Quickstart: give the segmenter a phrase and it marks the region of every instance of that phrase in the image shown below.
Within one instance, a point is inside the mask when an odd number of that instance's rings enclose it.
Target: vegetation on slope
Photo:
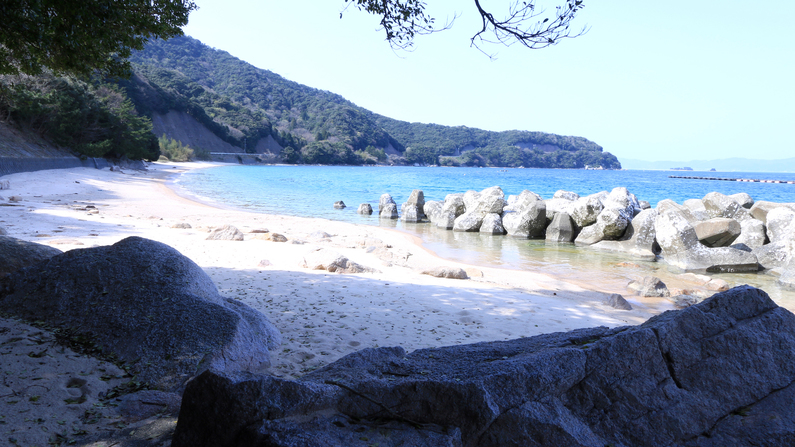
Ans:
[[[226,141],[238,147],[254,148],[259,139],[271,135],[286,151],[282,155],[283,161],[293,163],[356,164],[380,161],[374,150],[386,150],[403,155],[391,161],[424,164],[582,168],[586,165],[620,169],[620,162],[611,154],[603,152],[601,147],[585,138],[524,131],[491,132],[478,129],[403,122],[382,116],[359,107],[338,95],[297,84],[267,70],[261,70],[222,51],[213,49],[190,37],[180,37],[164,41],[153,41],[142,51],[134,53],[131,59],[136,73],[133,84],[126,86],[139,110],[162,113],[169,109],[186,111]]]
[[[0,76],[0,118],[34,130],[58,144],[71,148],[87,156],[97,156],[157,159],[162,151],[170,152],[170,157],[189,159],[207,155],[194,153],[167,140],[159,141],[152,133],[151,116],[174,110],[187,113],[225,142],[253,153],[260,139],[271,138],[283,148],[280,158],[287,163],[334,164],[372,164],[379,163],[466,166],[494,166],[564,168],[602,167],[621,168],[618,160],[598,145],[584,138],[525,131],[494,132],[461,126],[457,127],[404,122],[388,118],[359,107],[338,95],[298,84],[266,70],[258,69],[222,51],[213,49],[192,38],[182,37],[164,41],[151,41],[144,50],[133,54],[131,61],[134,72],[130,78],[112,81],[96,78],[86,81],[46,74],[35,76]]]
[[[159,155],[157,138],[153,134],[151,121],[137,113],[131,101],[117,85],[99,80],[83,81],[70,77],[60,77],[45,73],[37,76],[17,75],[0,75],[0,118],[33,131],[61,146],[70,148],[85,156],[92,157],[127,157],[131,159],[157,159]]]

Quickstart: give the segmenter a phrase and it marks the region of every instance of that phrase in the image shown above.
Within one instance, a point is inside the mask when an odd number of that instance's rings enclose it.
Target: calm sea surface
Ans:
[[[710,172],[686,171],[607,171],[482,168],[371,167],[285,166],[249,166],[234,165],[189,171],[177,180],[177,186],[189,194],[216,205],[229,206],[254,212],[324,218],[362,224],[388,226],[417,235],[425,241],[425,246],[445,258],[478,265],[543,271],[559,277],[587,282],[598,279],[601,288],[619,290],[639,275],[653,274],[662,278],[675,274],[662,263],[637,263],[639,268],[614,268],[618,262],[627,261],[627,257],[577,248],[570,244],[549,244],[539,241],[440,230],[429,224],[404,224],[399,221],[380,221],[377,216],[361,216],[355,212],[360,203],[370,203],[376,210],[380,194],[390,193],[399,207],[407,199],[413,189],[422,189],[426,200],[443,200],[445,195],[500,186],[506,195],[517,194],[526,189],[548,198],[561,189],[575,192],[582,196],[622,186],[653,206],[663,199],[671,199],[679,203],[715,191],[728,195],[745,191],[757,201],[795,202],[795,184],[782,184],[680,179],[668,178],[672,175],[795,181],[795,173]],[[781,289],[770,275],[724,275],[719,276],[734,285],[745,283],[761,287],[783,305],[795,309],[795,293]],[[331,206],[339,199],[349,207],[339,211]]]

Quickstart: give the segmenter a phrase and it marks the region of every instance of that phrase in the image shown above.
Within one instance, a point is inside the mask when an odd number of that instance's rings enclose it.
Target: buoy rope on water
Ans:
[[[781,180],[757,179],[731,178],[704,177],[691,176],[669,176],[669,178],[682,179],[710,180],[719,181],[753,182],[770,183],[785,184],[795,184],[795,181]]]

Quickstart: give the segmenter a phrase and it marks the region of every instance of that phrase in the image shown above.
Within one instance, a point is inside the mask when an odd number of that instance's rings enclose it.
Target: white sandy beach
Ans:
[[[185,170],[213,166],[199,163],[173,164],[155,163],[146,172],[117,172],[84,168],[32,172],[5,176],[12,188],[0,192],[0,225],[10,236],[69,250],[114,243],[128,236],[140,236],[169,244],[203,268],[216,283],[222,295],[241,300],[266,315],[282,333],[284,342],[273,354],[272,375],[295,378],[362,348],[400,345],[409,351],[420,348],[516,338],[585,327],[635,325],[673,306],[666,300],[628,295],[626,290],[604,290],[598,283],[572,284],[540,273],[466,265],[440,258],[424,249],[416,238],[391,229],[316,219],[250,213],[213,207],[179,196],[166,183]],[[1,395],[0,444],[15,436],[20,445],[45,445],[52,429],[33,435],[36,418],[55,418],[44,396],[32,402],[29,397],[42,394],[19,380],[0,384]],[[312,270],[300,266],[305,253],[320,248],[329,248],[380,273],[341,274]],[[66,389],[65,378],[77,374],[95,376],[108,366],[75,366],[73,372],[44,359],[29,369],[55,368],[58,373],[35,373],[29,377],[47,376],[36,383],[51,389]],[[461,280],[437,278],[419,273],[426,268],[454,265],[466,269],[471,279]],[[231,224],[247,234],[244,241],[222,241],[206,240],[210,228]],[[29,355],[30,344],[3,344],[3,375],[12,375],[10,358]],[[622,293],[634,310],[617,310],[601,303],[606,293]],[[262,229],[287,236],[288,242],[275,242],[258,238]],[[119,422],[110,417],[86,430],[109,429]],[[11,320],[1,320],[13,331],[29,330]],[[171,228],[178,223],[189,223],[190,229]],[[53,360],[60,354],[53,348],[47,356]],[[384,253],[395,261],[386,264]]]

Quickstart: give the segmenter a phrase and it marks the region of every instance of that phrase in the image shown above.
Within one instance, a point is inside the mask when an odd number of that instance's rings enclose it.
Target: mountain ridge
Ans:
[[[322,160],[355,165],[357,160],[384,161],[381,150],[391,163],[582,168],[587,165],[608,168],[621,168],[619,161],[597,144],[585,138],[519,130],[496,132],[467,127],[405,122],[386,117],[358,106],[337,94],[293,82],[269,70],[257,68],[225,51],[212,48],[195,39],[186,36],[167,40],[151,41],[144,50],[134,53],[131,58],[135,73],[133,80],[121,82],[140,112],[151,117],[153,113],[164,114],[171,110],[184,111],[209,128],[223,140],[248,152],[254,152],[260,139],[271,137],[281,148],[291,148],[296,161],[310,162]]]

